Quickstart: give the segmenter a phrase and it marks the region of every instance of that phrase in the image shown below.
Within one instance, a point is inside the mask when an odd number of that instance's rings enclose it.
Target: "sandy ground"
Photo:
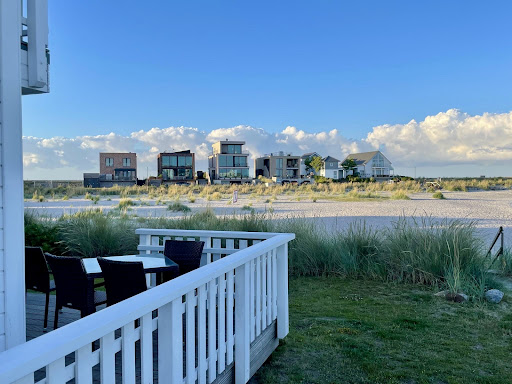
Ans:
[[[238,203],[230,204],[227,198],[217,201],[209,201],[199,198],[192,204],[184,197],[180,201],[192,209],[192,213],[203,210],[209,206],[219,215],[243,214],[249,212],[241,207],[249,205],[257,213],[272,211],[272,218],[279,219],[290,217],[302,217],[313,222],[317,225],[325,225],[327,230],[345,229],[352,221],[363,220],[368,224],[377,227],[390,227],[401,215],[419,217],[427,215],[436,218],[460,219],[473,221],[485,237],[491,239],[500,225],[504,227],[506,236],[512,232],[512,190],[502,191],[455,192],[443,192],[447,200],[433,199],[431,194],[421,193],[409,194],[410,200],[332,201],[319,199],[313,203],[310,197],[302,196],[301,201],[297,201],[297,196],[280,195],[276,200],[269,203],[270,196],[252,197],[248,195],[239,196]],[[119,204],[120,198],[115,196],[104,196],[96,205],[89,200],[76,198],[65,201],[61,200],[50,200],[42,202],[25,201],[25,211],[56,217],[89,209],[100,208],[107,212]],[[130,209],[129,214],[147,217],[176,217],[184,214],[168,211],[166,205],[156,205],[155,201],[142,196],[141,199],[131,198],[137,205]],[[173,200],[163,201],[168,203]]]

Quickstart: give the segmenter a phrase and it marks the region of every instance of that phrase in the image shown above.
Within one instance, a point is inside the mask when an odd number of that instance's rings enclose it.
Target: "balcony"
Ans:
[[[154,229],[138,229],[140,256],[162,253],[165,239],[193,239],[205,241],[202,267],[117,304],[99,311],[6,351],[0,354],[0,383],[64,383],[74,379],[76,383],[113,382],[135,383],[137,379],[144,383],[152,383],[156,379],[160,383],[216,383],[223,382],[246,383],[288,333],[288,243],[295,238],[293,234]]]

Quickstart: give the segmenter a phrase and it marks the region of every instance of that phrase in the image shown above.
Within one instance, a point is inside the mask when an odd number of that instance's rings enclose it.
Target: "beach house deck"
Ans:
[[[138,229],[140,257],[161,253],[166,239],[205,241],[205,266],[79,320],[77,311],[65,310],[61,317],[69,324],[42,335],[42,321],[43,295],[27,294],[27,336],[31,340],[0,353],[0,383],[64,383],[74,379],[76,383],[113,383],[120,379],[123,383],[246,383],[265,361],[288,331],[288,242],[294,238],[294,234]]]

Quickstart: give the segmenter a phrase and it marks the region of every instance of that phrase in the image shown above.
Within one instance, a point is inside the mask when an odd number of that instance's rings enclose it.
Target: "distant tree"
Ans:
[[[357,166],[356,162],[352,159],[348,158],[342,164],[342,168],[346,170],[347,171],[355,169]]]
[[[317,173],[322,169],[324,163],[323,162],[322,158],[319,156],[313,156],[310,162],[310,167],[315,170],[316,174]]]

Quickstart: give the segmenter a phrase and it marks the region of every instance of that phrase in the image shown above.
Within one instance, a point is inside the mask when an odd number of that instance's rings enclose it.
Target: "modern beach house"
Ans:
[[[157,155],[157,163],[158,175],[161,175],[163,183],[193,183],[195,179],[195,154],[188,150],[173,152],[164,152]]]
[[[241,148],[245,145],[245,141],[234,141],[226,140],[217,142],[212,145],[212,155],[209,156],[208,161],[209,180],[211,184],[234,184],[249,183],[253,180],[249,176],[248,153]]]
[[[342,164],[348,159],[353,159],[357,167],[352,171],[351,169],[348,174],[357,173],[360,177],[367,178],[373,177],[376,178],[388,178],[393,176],[394,170],[389,160],[379,151],[367,152],[350,154],[343,160]]]
[[[84,173],[84,187],[103,188],[108,188],[117,185],[125,186],[134,185],[137,183],[137,158],[136,153],[128,153],[100,153],[99,156],[100,173]]]
[[[296,156],[280,151],[282,152],[271,153],[255,159],[254,161],[255,175],[256,177],[261,176],[271,179],[278,183],[301,183],[301,179],[300,168],[301,160],[300,156]]]
[[[45,293],[26,292],[25,269],[22,129],[21,94],[48,93],[48,13],[46,0],[1,0],[0,5],[0,166],[0,210],[0,380],[1,384],[102,383],[172,383],[247,383],[289,332],[288,298],[288,244],[295,238],[295,234],[138,228],[134,233],[139,239],[135,255],[123,255],[141,262],[150,289],[112,305],[100,307],[90,315],[88,310],[81,319],[79,310],[64,308],[57,328],[44,332],[42,319],[45,306]],[[167,265],[164,255],[165,240],[192,240],[203,242],[201,266],[157,286],[154,265]],[[80,264],[78,279],[66,279],[67,283],[86,279],[87,289],[65,291],[67,295],[79,295],[95,307],[94,279],[102,269],[88,268],[82,259],[70,259],[74,265]],[[242,142],[223,149],[219,142],[217,156],[226,155],[232,158],[233,164],[221,166],[214,169],[247,169],[239,174],[248,178],[248,170],[240,159]],[[59,314],[55,298],[60,296],[56,278],[57,294],[46,296],[52,313]],[[43,254],[43,271],[49,286],[50,281]],[[59,257],[45,256],[54,263]],[[69,296],[63,302],[70,305]],[[136,166],[131,161],[127,168]]]

